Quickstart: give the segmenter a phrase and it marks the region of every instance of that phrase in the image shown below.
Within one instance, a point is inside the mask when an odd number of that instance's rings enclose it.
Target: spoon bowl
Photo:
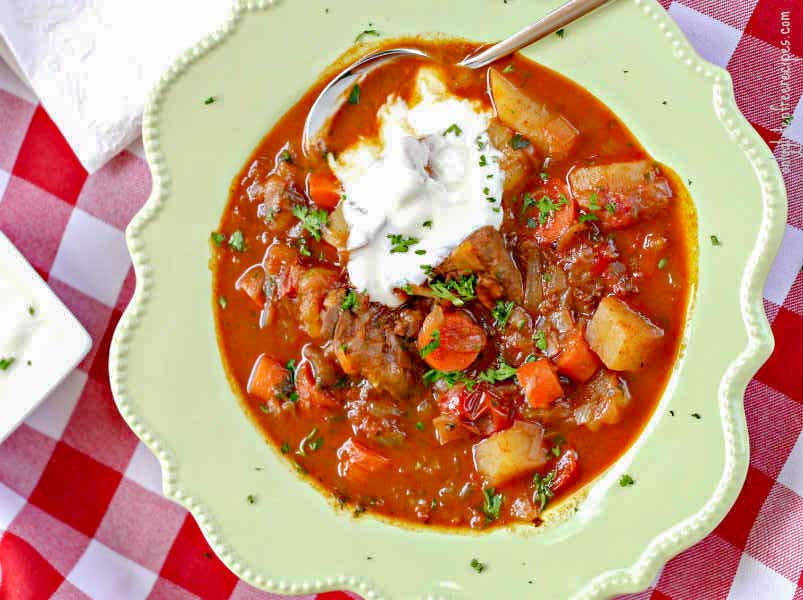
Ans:
[[[372,53],[360,59],[338,74],[321,92],[311,107],[304,125],[302,140],[302,151],[308,156],[312,148],[312,143],[331,116],[346,101],[346,91],[350,89],[354,83],[379,66],[402,56],[415,56],[423,58],[431,58],[425,52],[412,48],[393,48]],[[479,69],[524,47],[529,45],[558,30],[604,4],[610,0],[569,0],[534,23],[505,39],[462,60],[458,65],[472,69]]]
[[[304,125],[302,137],[302,144],[305,155],[309,155],[312,148],[312,142],[327,122],[329,118],[346,100],[346,92],[359,80],[378,67],[402,56],[414,56],[422,58],[431,58],[424,52],[414,48],[394,48],[369,54],[355,62],[335,76],[323,89],[311,107]]]

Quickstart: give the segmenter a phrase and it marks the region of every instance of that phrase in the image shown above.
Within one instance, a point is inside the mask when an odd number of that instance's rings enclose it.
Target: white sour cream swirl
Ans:
[[[349,276],[354,287],[368,292],[372,300],[394,307],[401,303],[392,290],[408,284],[421,284],[426,280],[425,265],[434,266],[440,263],[472,232],[486,225],[500,227],[502,220],[501,204],[504,176],[499,164],[502,154],[489,141],[487,130],[492,113],[476,102],[454,96],[447,91],[435,68],[420,68],[414,94],[409,104],[394,95],[378,111],[379,139],[362,139],[341,153],[336,159],[330,156],[329,164],[344,188],[343,214],[349,227]],[[392,241],[388,236],[402,236],[403,240],[415,239],[404,252],[391,252]]]

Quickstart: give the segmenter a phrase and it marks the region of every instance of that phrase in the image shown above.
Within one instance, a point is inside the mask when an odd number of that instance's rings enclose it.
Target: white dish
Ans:
[[[4,440],[25,418],[78,364],[89,351],[92,341],[88,333],[41,278],[5,235],[0,232],[0,361],[13,358],[11,365],[0,362],[0,443]]]

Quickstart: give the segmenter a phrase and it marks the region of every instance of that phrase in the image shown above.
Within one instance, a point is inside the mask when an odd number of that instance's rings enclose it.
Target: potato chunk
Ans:
[[[483,476],[487,485],[498,485],[525,473],[536,469],[546,462],[546,452],[543,446],[543,429],[540,424],[518,421],[508,429],[498,432],[475,444],[473,448],[473,457],[476,470]]]
[[[579,204],[588,211],[594,211],[603,228],[614,229],[625,227],[637,221],[653,215],[665,208],[673,196],[671,185],[658,166],[648,160],[639,160],[578,167],[569,174],[572,194]]]
[[[490,72],[490,83],[493,100],[499,118],[503,123],[517,131],[531,141],[541,153],[557,159],[564,158],[572,148],[579,134],[578,130],[561,114],[551,111],[543,104],[532,98],[512,83],[496,70],[492,68]]]
[[[660,342],[664,331],[655,325],[644,316],[633,310],[623,301],[611,296],[602,299],[594,315],[587,325],[586,338],[592,349],[609,369],[620,371],[636,370],[641,367]]]

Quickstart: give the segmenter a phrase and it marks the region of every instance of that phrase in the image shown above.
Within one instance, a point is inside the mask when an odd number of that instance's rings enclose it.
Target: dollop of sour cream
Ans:
[[[329,155],[330,167],[343,186],[345,198],[342,202],[343,214],[349,228],[348,247],[349,251],[348,272],[353,287],[368,292],[372,300],[396,307],[401,302],[393,290],[409,284],[422,284],[429,268],[438,265],[471,233],[484,226],[500,227],[503,217],[501,207],[504,173],[498,164],[503,154],[490,143],[487,131],[492,113],[477,102],[455,96],[447,90],[436,68],[422,67],[418,72],[413,95],[409,102],[391,95],[378,111],[379,133],[376,139],[362,138],[335,158]]]

